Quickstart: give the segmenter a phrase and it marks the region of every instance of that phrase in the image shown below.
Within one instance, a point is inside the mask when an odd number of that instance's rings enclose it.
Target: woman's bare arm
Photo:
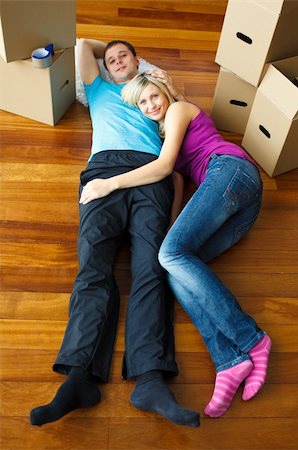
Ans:
[[[183,201],[184,187],[184,180],[183,176],[179,173],[175,171],[173,171],[172,175],[175,192],[174,197],[173,204],[172,202],[171,220],[170,225],[172,225],[175,221],[179,214],[180,213]]]
[[[103,197],[118,189],[128,188],[157,182],[172,173],[185,133],[190,122],[195,115],[200,111],[193,105],[183,102],[178,102],[171,105],[168,110],[165,120],[165,125],[166,137],[159,157],[155,160],[138,168],[120,175],[115,176],[107,179],[96,179],[89,182],[83,189],[82,194],[80,199],[80,203],[85,204],[97,198]]]

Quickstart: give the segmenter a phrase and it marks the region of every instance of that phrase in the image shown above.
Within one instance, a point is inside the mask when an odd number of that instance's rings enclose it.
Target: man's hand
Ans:
[[[112,185],[111,179],[94,179],[86,184],[83,189],[81,195],[79,202],[79,203],[83,204],[87,204],[93,200],[104,197],[108,195],[112,192],[114,191],[114,189]]]
[[[175,85],[171,76],[165,71],[161,69],[156,69],[148,71],[147,72],[158,80],[165,84],[173,97],[178,101],[186,101],[186,99],[184,96]]]

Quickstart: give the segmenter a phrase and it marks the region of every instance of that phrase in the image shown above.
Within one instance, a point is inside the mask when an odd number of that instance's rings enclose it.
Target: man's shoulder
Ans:
[[[88,89],[94,87],[94,85],[96,85],[100,84],[104,81],[101,75],[99,73],[94,79],[90,80],[90,82],[89,83],[83,82],[84,87]]]

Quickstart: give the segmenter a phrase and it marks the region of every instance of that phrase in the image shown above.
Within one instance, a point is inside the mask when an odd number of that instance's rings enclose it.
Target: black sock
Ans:
[[[173,394],[164,380],[160,371],[155,370],[146,373],[143,375],[137,378],[136,386],[131,396],[131,403],[137,408],[143,411],[149,411],[154,412],[162,416],[179,425],[185,425],[193,427],[199,427],[199,415],[197,412],[180,407],[177,402]]]
[[[71,370],[67,380],[61,385],[51,403],[33,409],[30,413],[30,418],[31,424],[40,426],[46,423],[55,421],[72,411],[78,408],[82,408],[94,406],[96,404],[100,401],[100,392],[95,382],[95,378],[86,371],[78,367],[73,367]]]

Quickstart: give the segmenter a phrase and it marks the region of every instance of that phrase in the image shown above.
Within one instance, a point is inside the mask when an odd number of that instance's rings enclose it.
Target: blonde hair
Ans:
[[[122,90],[122,100],[131,106],[138,107],[138,102],[144,89],[151,84],[155,86],[165,95],[171,105],[175,100],[164,83],[159,81],[151,75],[145,72],[142,73],[137,75],[130,81],[126,85]],[[159,122],[159,134],[163,139],[165,135],[164,123],[164,119]]]

